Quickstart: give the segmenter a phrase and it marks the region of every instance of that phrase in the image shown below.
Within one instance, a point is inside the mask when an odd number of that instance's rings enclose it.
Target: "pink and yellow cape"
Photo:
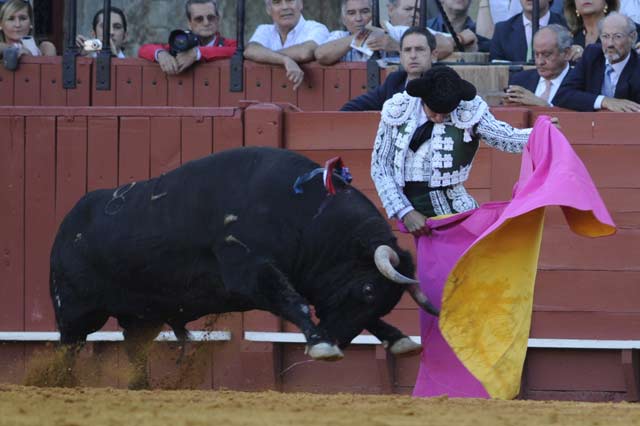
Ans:
[[[442,310],[439,319],[421,312],[421,336],[424,350],[413,396],[487,397],[510,399],[518,395],[530,328],[534,286],[546,206],[560,205],[571,229],[582,236],[597,237],[615,234],[615,226],[585,167],[561,132],[552,125],[548,117],[542,116],[537,120],[522,157],[520,175],[510,202],[491,202],[471,211],[440,219],[429,219],[427,224],[432,234],[417,239],[418,275],[423,292]]]

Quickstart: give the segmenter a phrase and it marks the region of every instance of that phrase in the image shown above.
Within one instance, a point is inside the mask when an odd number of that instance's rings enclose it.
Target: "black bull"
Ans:
[[[340,359],[344,347],[365,328],[387,343],[395,354],[420,351],[420,347],[380,318],[392,310],[406,289],[424,309],[432,309],[411,277],[414,271],[410,254],[400,249],[390,227],[375,207],[364,195],[334,175],[335,195],[328,196],[319,175],[303,185],[304,193],[295,195],[293,187],[296,178],[320,166],[290,151],[262,148],[247,148],[224,152],[191,162],[160,177],[110,190],[88,192],[63,220],[54,243],[51,256],[50,290],[63,345],[85,342],[86,335],[101,328],[112,315],[124,330],[125,342],[135,338],[152,339],[164,323],[169,324],[181,340],[189,338],[184,324],[207,314],[258,309],[268,311],[296,324],[305,335],[310,356],[317,359]],[[308,306],[313,305],[320,323],[314,324]]]

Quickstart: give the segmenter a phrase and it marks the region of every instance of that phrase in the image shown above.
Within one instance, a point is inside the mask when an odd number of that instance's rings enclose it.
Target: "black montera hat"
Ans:
[[[415,97],[420,97],[425,104],[434,112],[442,114],[447,114],[453,111],[459,104],[463,100],[468,101],[474,99],[476,95],[476,89],[474,85],[463,79],[458,75],[456,71],[447,66],[438,65],[425,72],[422,77],[410,81],[406,89],[408,94]]]

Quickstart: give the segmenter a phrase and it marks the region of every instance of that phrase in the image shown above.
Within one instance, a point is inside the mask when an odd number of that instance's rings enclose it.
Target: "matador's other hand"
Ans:
[[[401,218],[403,223],[408,231],[412,233],[416,237],[429,234],[429,230],[426,225],[426,216],[414,209]]]

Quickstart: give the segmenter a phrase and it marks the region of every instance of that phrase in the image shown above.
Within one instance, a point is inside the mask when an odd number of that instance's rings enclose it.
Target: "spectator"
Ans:
[[[618,11],[619,7],[619,0],[566,0],[564,14],[574,38],[573,54],[571,60],[575,61],[579,59],[586,45],[595,43],[599,43],[599,36],[598,23],[611,12]],[[640,25],[636,24],[636,31],[640,33]]]
[[[454,29],[466,51],[474,51],[489,52],[490,46],[490,39],[476,34],[476,24],[468,15],[469,8],[471,4],[471,0],[442,0],[442,6]],[[440,14],[427,22],[428,27],[439,32],[448,32],[443,16]]]
[[[491,40],[490,55],[490,60],[504,60],[516,62],[523,62],[533,60],[533,55],[531,50],[532,32],[532,22],[531,24],[533,6],[531,0],[520,0],[523,12],[514,16],[506,21],[500,22],[495,25],[495,31]],[[559,24],[566,27],[566,23],[563,17],[549,10],[550,4],[553,0],[539,0],[540,13],[539,26],[543,27],[549,24]]]
[[[373,90],[349,101],[342,107],[340,111],[364,111],[375,110],[380,111],[385,101],[397,93],[404,91],[407,83],[412,80],[418,78],[425,72],[431,68],[432,62],[436,54],[436,41],[434,35],[426,29],[418,27],[410,27],[402,36],[400,43],[400,61],[403,69],[389,74],[384,83]]]
[[[236,41],[224,38],[219,32],[220,15],[217,0],[187,0],[185,4],[185,11],[189,29],[199,38],[199,45],[187,51],[177,53],[175,57],[169,53],[169,44],[148,44],[141,46],[138,53],[139,57],[158,62],[164,72],[171,75],[179,74],[198,61],[211,61],[230,57],[235,53],[237,46]]]
[[[420,10],[416,6],[416,0],[388,0],[387,4],[389,20],[385,30],[378,28],[373,30],[367,41],[367,46],[371,49],[393,55],[399,51],[399,42],[404,32],[408,30],[411,26],[418,24]],[[436,41],[437,49],[434,49],[434,55],[437,54],[437,58],[440,59],[447,57],[453,52],[454,45],[453,38],[448,34],[440,33],[430,30],[436,37]]]
[[[563,26],[555,24],[551,24],[539,30],[534,37],[534,54],[536,69],[523,71],[512,76],[507,92],[507,101],[511,104],[538,106],[553,106],[553,99],[562,82],[568,74],[570,68],[569,64],[570,50],[572,39],[570,32]]]
[[[318,62],[323,65],[330,65],[339,61],[366,61],[370,56],[352,47],[352,42],[360,40],[365,41],[370,32],[365,28],[372,18],[372,5],[371,0],[341,0],[341,13],[342,21],[347,31],[335,31],[331,32],[326,42],[315,49],[315,57]]]
[[[304,73],[298,64],[314,61],[314,50],[321,44],[325,42],[329,34],[327,28],[322,24],[311,20],[307,21],[302,15],[303,0],[265,0],[267,14],[271,16],[273,24],[258,26],[250,40],[244,53],[245,58],[257,62],[281,65],[285,68],[287,77],[293,84],[293,89],[297,90],[304,78]]]
[[[45,41],[37,45],[31,36],[33,27],[33,9],[31,5],[28,1],[20,0],[8,0],[0,7],[0,52],[2,52],[3,60],[6,69],[15,70],[18,65],[19,57],[24,55],[31,56],[56,56],[56,48],[52,43]]]
[[[599,23],[601,45],[595,44],[587,46],[581,58],[562,84],[554,100],[557,106],[580,111],[591,111],[603,109],[620,112],[640,112],[640,65],[638,61],[638,54],[631,48],[637,37],[635,23],[629,18],[616,12],[612,12]]]
[[[494,32],[494,23],[505,21],[509,19],[517,14],[522,12],[522,6],[520,2],[512,0],[480,0],[478,8],[476,34],[491,39]],[[560,15],[563,15],[563,0],[555,0],[550,7],[551,11]]]
[[[127,39],[127,21],[123,10],[116,7],[111,7],[110,12],[110,47],[112,55],[118,58],[126,58],[123,49]],[[91,38],[95,38],[103,40],[103,31],[104,9],[100,9],[94,16],[92,22],[92,31]],[[81,50],[81,55],[93,57],[97,57],[97,52],[84,50],[84,43],[88,38],[82,35],[77,35],[76,40],[76,44]]]

